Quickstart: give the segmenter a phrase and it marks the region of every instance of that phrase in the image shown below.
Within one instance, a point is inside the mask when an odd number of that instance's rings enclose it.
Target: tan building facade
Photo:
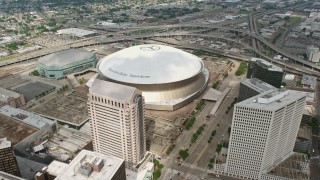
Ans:
[[[20,176],[20,172],[17,163],[16,158],[15,158],[12,150],[11,141],[8,141],[7,138],[1,138],[0,141],[0,171],[2,171],[11,174],[11,175]]]
[[[93,145],[94,151],[107,155],[111,155],[125,160],[128,167],[133,167],[137,165],[140,160],[144,157],[146,150],[145,125],[144,120],[144,100],[139,90],[135,88],[96,79],[93,83],[89,90],[88,99],[88,109],[91,125]]]
[[[26,104],[25,99],[23,95],[10,90],[5,89],[0,87],[0,102],[3,102],[1,103],[6,104],[12,107],[18,108],[24,106]]]

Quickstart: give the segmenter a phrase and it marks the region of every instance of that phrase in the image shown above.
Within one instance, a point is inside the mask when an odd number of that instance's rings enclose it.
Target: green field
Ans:
[[[302,18],[297,16],[293,16],[295,17],[290,17],[287,22],[291,25],[292,25],[296,24],[300,22]]]

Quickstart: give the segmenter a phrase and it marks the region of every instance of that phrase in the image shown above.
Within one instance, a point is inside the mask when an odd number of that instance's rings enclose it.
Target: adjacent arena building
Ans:
[[[94,53],[83,50],[77,49],[71,49],[63,51],[62,51],[55,53],[39,58],[36,68],[39,71],[40,75],[44,77],[58,79],[72,73],[81,71],[88,68],[95,67],[98,61],[95,54]]]
[[[191,54],[172,47],[161,45],[140,45],[131,47],[121,50],[102,59],[98,65],[99,74],[98,78],[113,82],[135,87],[141,90],[145,100],[145,106],[147,109],[162,110],[175,110],[185,105],[194,100],[207,86],[209,75],[208,70],[204,68],[204,65],[201,59]]]

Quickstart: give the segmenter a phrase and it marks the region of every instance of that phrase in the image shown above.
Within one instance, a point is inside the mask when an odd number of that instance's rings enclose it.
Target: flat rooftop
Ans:
[[[52,163],[50,163],[46,170],[46,172],[50,174],[51,175],[58,176],[68,165],[68,164],[54,160]]]
[[[47,91],[49,91],[55,89],[55,86],[41,82],[33,81],[34,82],[29,82],[14,88],[14,92],[15,91],[24,95],[24,97],[27,102],[30,101],[38,96],[43,93]]]
[[[2,171],[0,171],[0,179],[3,180],[27,180],[10,174],[6,173]]]
[[[48,125],[51,125],[55,123],[54,121],[48,119],[35,114],[21,109],[11,107],[7,105],[0,108],[0,114],[2,114],[8,117],[10,117],[18,121],[20,121],[22,122],[38,129],[40,129]]]
[[[11,141],[8,141],[7,138],[1,138],[0,141],[0,149],[3,149],[11,147]]]
[[[302,93],[306,95],[306,104],[311,103],[315,103],[315,93],[311,92],[304,91],[292,90],[287,90],[290,91]]]
[[[114,83],[107,81],[96,79],[95,79],[92,85],[89,90],[90,94],[95,95],[106,97],[119,100],[124,101],[131,99],[133,97],[134,93],[137,89],[133,87],[123,85]]]
[[[273,71],[283,72],[282,68],[279,67],[273,64],[272,64],[269,62],[263,59],[257,58],[251,58],[251,60],[249,61],[257,62],[262,64],[268,68],[268,70]]]
[[[135,180],[151,180],[151,175],[154,173],[152,173],[154,168],[154,164],[150,162],[147,162],[144,166],[138,173],[137,175],[137,179]]]
[[[0,101],[7,101],[9,97],[17,98],[20,97],[20,94],[16,92],[2,88],[0,86]]]
[[[73,93],[67,95],[63,94],[59,94],[45,101],[45,102],[35,106],[30,109],[31,110],[45,117],[76,126],[79,126],[85,123],[89,118],[88,114],[87,101],[87,96],[83,95],[89,91],[83,89],[87,88],[85,87],[81,87],[83,90],[76,89]]]
[[[222,93],[222,92],[219,91],[215,89],[211,88],[209,88],[209,89],[206,93],[202,98],[202,99],[212,101],[217,101]]]
[[[304,85],[315,86],[317,82],[317,78],[315,76],[311,76],[309,75],[303,74],[302,81],[301,79],[301,84]]]
[[[16,144],[37,131],[37,129],[20,121],[18,121],[14,120],[9,117],[0,114],[0,125],[1,123],[0,130],[0,138],[4,138],[7,137],[7,139],[11,141],[12,145],[12,146]]]
[[[271,90],[240,102],[235,105],[238,106],[251,108],[268,110],[272,111],[291,103],[301,98],[305,98],[307,96],[303,93],[291,91],[287,91]]]
[[[254,78],[250,79],[246,78],[241,80],[241,83],[244,84],[249,87],[256,90],[257,91],[261,93],[264,92],[271,90],[275,90],[278,89],[269,84],[256,78]]]
[[[91,141],[91,137],[87,135],[70,128],[60,127],[57,132],[52,135],[51,131],[47,131],[46,129],[42,129],[29,136],[14,146],[15,151],[16,151],[30,157],[30,159],[37,159],[41,162],[45,164],[49,164],[55,159],[64,162],[66,162],[77,154],[78,154],[80,150],[87,146]],[[31,151],[27,151],[28,148]],[[34,153],[38,151],[40,153]]]
[[[56,177],[56,180],[63,180],[67,179],[70,180],[86,180],[90,179],[95,180],[107,180],[111,179],[124,162],[124,160],[122,159],[111,156],[104,155],[99,153],[85,150],[82,150],[69,164],[61,173],[60,175]],[[89,172],[88,176],[81,173],[80,168],[87,164],[99,162],[99,161],[103,161],[103,166],[100,172],[94,172],[96,171]]]
[[[0,77],[0,85],[1,87],[6,89],[11,88],[20,84],[22,84],[31,80],[22,79],[19,75],[7,75],[9,76]]]
[[[91,142],[91,136],[84,134],[73,129],[62,127],[60,128],[59,128],[58,132],[54,134],[52,138],[43,145],[49,149],[48,153],[52,156],[62,161],[64,161],[78,153],[79,150],[82,149]]]
[[[66,29],[62,29],[57,31],[57,33],[58,35],[65,34],[72,36],[80,37],[84,37],[90,35],[92,35],[96,33],[95,31],[91,31],[77,28],[68,28]]]

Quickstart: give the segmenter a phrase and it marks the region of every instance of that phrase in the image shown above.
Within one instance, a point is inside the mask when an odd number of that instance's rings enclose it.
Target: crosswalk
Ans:
[[[188,173],[185,177],[185,179],[190,180],[199,180],[201,179],[193,175],[189,174]]]
[[[174,177],[173,170],[171,169],[167,169],[163,179],[165,180],[169,179],[167,180],[172,179],[173,175]]]
[[[207,169],[196,166],[196,165],[184,162],[180,165],[185,166],[193,169],[197,169],[203,172],[206,172],[207,170]]]
[[[319,159],[319,156],[314,156],[309,159]]]
[[[169,180],[174,179],[179,176],[182,177],[183,177],[184,180],[199,180],[201,179],[196,176],[191,174],[187,174],[173,169],[168,168],[167,167],[166,172],[163,179],[165,180]]]
[[[203,172],[207,172],[207,169],[206,168],[202,168],[197,166],[196,165],[185,162],[183,162],[182,161],[181,166],[189,167],[190,168],[199,170]],[[179,163],[177,161],[171,160],[171,162]]]

